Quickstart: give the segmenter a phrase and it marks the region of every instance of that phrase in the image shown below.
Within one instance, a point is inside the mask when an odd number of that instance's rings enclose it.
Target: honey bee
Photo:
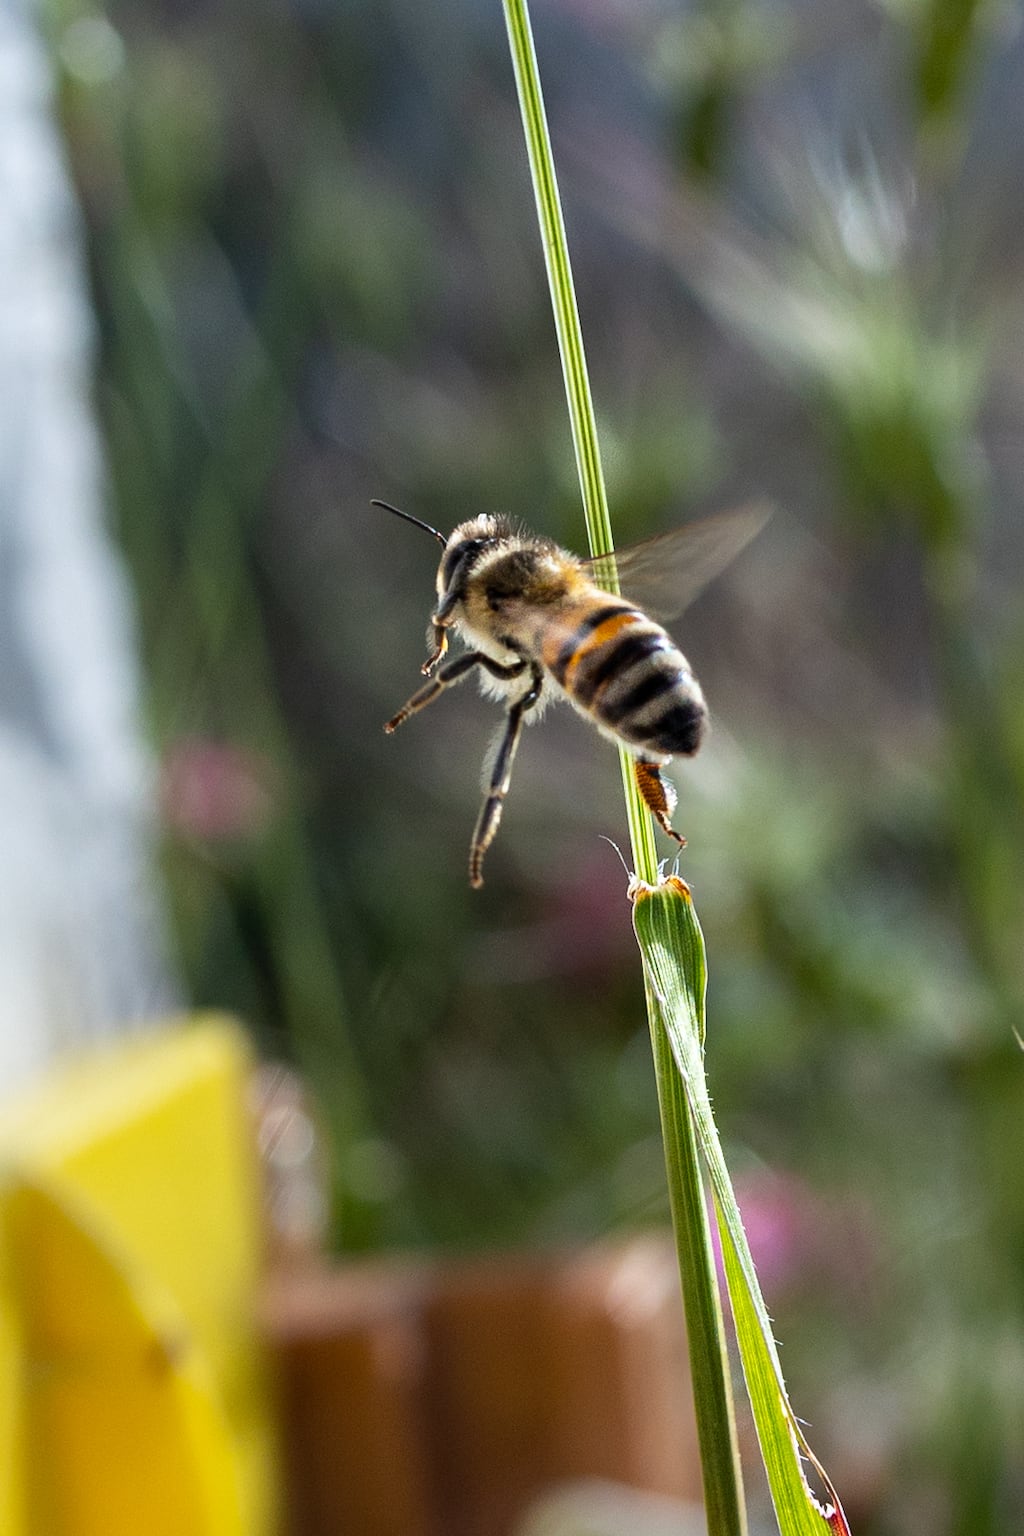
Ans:
[[[519,530],[504,516],[484,514],[458,524],[449,536],[382,500],[372,502],[430,533],[442,546],[428,640],[432,651],[421,670],[429,679],[383,727],[390,734],[450,686],[476,671],[485,692],[506,702],[506,712],[470,848],[469,879],[474,889],[483,885],[483,859],[497,832],[524,721],[538,716],[551,698],[563,697],[603,734],[632,754],[638,791],[661,829],[683,847],[687,841],[670,823],[677,795],[660,771],[676,755],[693,756],[706,734],[708,714],[703,692],[686,658],[652,613],[677,614],[759,530],[769,511],[757,503],[699,521],[605,557],[579,558],[548,539]],[[619,586],[642,586],[649,599],[642,607],[619,592]],[[468,648],[445,661],[451,630]]]

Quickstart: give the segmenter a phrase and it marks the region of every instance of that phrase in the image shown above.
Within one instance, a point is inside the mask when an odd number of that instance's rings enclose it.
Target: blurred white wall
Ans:
[[[150,843],[152,784],[137,718],[139,689],[130,604],[125,577],[104,526],[104,472],[90,396],[93,335],[77,214],[54,118],[49,65],[28,0],[0,0],[0,1095],[24,1082],[62,1049],[157,1015],[171,1004]]]

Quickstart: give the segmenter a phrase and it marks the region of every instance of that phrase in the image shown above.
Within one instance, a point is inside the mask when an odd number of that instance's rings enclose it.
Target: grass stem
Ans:
[[[655,1062],[673,1221],[687,1322],[709,1536],[743,1536],[746,1526],[725,1334],[694,1129],[660,1013],[648,991],[648,1011]],[[612,554],[614,545],[586,360],[534,43],[526,0],[503,0],[542,238],[591,554]],[[658,864],[652,824],[635,786],[628,754],[619,751],[634,866],[638,878],[653,886],[658,880]]]

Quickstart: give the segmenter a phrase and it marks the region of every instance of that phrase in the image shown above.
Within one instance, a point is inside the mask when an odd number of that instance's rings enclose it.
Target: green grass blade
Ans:
[[[647,998],[670,1197],[685,1314],[688,1322],[688,1346],[697,1422],[701,1432],[703,1483],[708,1532],[715,1536],[726,1531],[740,1536],[746,1529],[725,1328],[713,1256],[699,1152],[692,1113],[656,998],[647,984]],[[720,1433],[713,1457],[704,1456],[705,1434]],[[718,1426],[728,1426],[725,1434]]]
[[[563,218],[531,26],[526,0],[503,0],[553,309],[590,551],[594,555],[613,554],[614,544],[592,397]],[[657,875],[657,856],[652,824],[635,786],[629,755],[620,750],[620,760],[634,868],[643,880],[654,881]]]
[[[725,1334],[694,1128],[658,1009],[649,991],[648,1003],[672,1212],[686,1316],[709,1536],[745,1536],[746,1522]],[[599,555],[613,552],[613,541],[591,394],[565,232],[526,0],[503,0],[549,281],[591,553]],[[619,752],[635,870],[649,882],[657,878],[657,856],[651,822],[636,788],[629,756]]]
[[[673,876],[655,887],[637,882],[634,887],[634,926],[642,952],[648,986],[670,1044],[714,1195],[728,1287],[742,1363],[770,1488],[782,1536],[823,1536],[823,1532],[848,1533],[845,1517],[828,1477],[810,1451],[788,1399],[777,1350],[711,1110],[703,1062],[706,966],[703,938],[688,888]],[[826,1489],[829,1502],[824,1508],[815,1500],[805,1479],[801,1457],[809,1459]]]

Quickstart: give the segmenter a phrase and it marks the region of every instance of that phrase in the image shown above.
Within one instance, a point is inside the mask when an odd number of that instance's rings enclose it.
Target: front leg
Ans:
[[[529,690],[511,705],[508,711],[505,729],[493,767],[487,794],[478,819],[470,849],[469,874],[471,887],[478,889],[483,885],[482,866],[484,857],[497,832],[510,782],[512,765],[517,748],[525,715],[539,700],[542,688],[542,674],[537,664],[531,664],[532,681]]]
[[[505,666],[481,652],[467,652],[444,664],[430,681],[418,690],[384,727],[386,733],[391,734],[408,718],[434,700],[445,688],[458,681],[478,665],[482,666],[494,676],[503,680],[511,680],[521,675],[527,665],[524,660]]]
[[[447,650],[448,644],[447,625],[434,621],[433,628],[433,636],[434,650],[428,658],[422,665],[421,671],[424,676],[429,676],[438,662],[442,660]]]
[[[439,603],[432,616],[432,634],[434,650],[421,667],[422,674],[429,676],[433,669],[446,653],[448,642],[447,631],[452,622],[452,615],[456,606],[462,599],[463,589],[460,583],[452,586]]]

